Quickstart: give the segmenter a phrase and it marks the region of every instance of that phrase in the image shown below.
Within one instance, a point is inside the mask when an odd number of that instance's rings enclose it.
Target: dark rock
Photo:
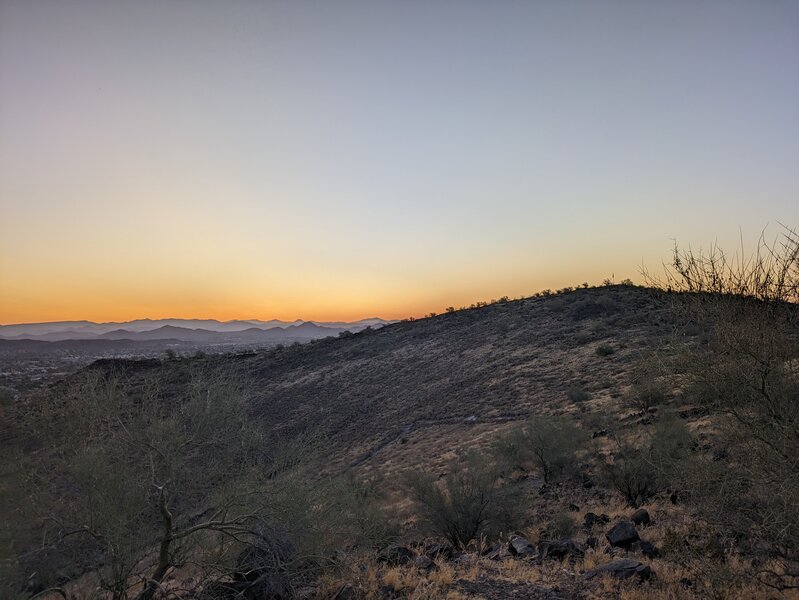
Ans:
[[[583,528],[585,531],[589,531],[596,525],[603,525],[609,523],[610,519],[606,514],[597,515],[592,512],[588,512],[584,517]]]
[[[428,571],[436,569],[437,567],[434,561],[427,556],[423,555],[418,557],[417,557],[414,563],[417,568],[423,571]]]
[[[522,600],[565,600],[556,589],[548,589],[525,582],[511,582],[493,578],[483,573],[476,581],[468,581],[464,579],[457,580],[454,584],[456,590],[465,594],[469,597],[476,597],[486,600],[507,600],[512,598]]]
[[[591,570],[586,573],[586,578],[591,578],[605,574],[609,574],[615,577],[624,579],[633,577],[637,577],[642,580],[646,580],[652,577],[652,572],[649,566],[634,560],[628,559],[619,559],[606,564]]]
[[[580,511],[580,507],[577,505],[573,503],[572,503],[568,505],[568,510],[572,512],[578,512]]]
[[[508,550],[512,555],[517,556],[531,555],[536,554],[536,548],[525,538],[519,535],[515,535],[510,538],[507,546]]]
[[[403,546],[390,546],[380,551],[377,556],[377,562],[387,564],[391,566],[396,566],[408,564],[413,560],[414,556],[411,550]]]
[[[510,555],[506,545],[501,543],[496,543],[487,549],[483,552],[483,556],[491,560],[498,560],[506,556]]]
[[[224,584],[227,588],[224,593],[232,593],[246,599],[258,599],[281,600],[290,598],[292,593],[289,577],[282,566],[293,555],[293,547],[282,534],[264,525],[259,532],[260,537],[257,543],[249,546],[238,555],[231,583]]]
[[[591,536],[587,538],[585,543],[587,547],[594,549],[598,548],[599,544],[599,542],[598,538],[594,536]]]
[[[630,520],[636,525],[649,525],[651,521],[650,516],[647,510],[643,508],[640,508],[631,515]]]
[[[378,597],[383,600],[392,600],[399,599],[400,597],[399,593],[395,591],[393,587],[386,585],[381,585],[378,589]]]
[[[643,540],[640,540],[632,544],[631,549],[636,552],[640,552],[642,554],[646,557],[651,559],[661,557],[661,553],[654,545],[647,541]]]
[[[594,487],[595,483],[593,479],[590,475],[586,474],[583,474],[581,478],[582,486],[585,489],[590,489]]]
[[[543,541],[538,544],[538,552],[541,559],[546,558],[562,559],[568,556],[572,556],[579,557],[584,555],[584,549],[580,544],[571,539],[567,538],[555,541]]]
[[[640,539],[637,531],[634,525],[629,521],[620,521],[607,532],[606,537],[611,546],[621,547],[626,549],[630,547],[632,544]]]
[[[455,550],[451,545],[440,543],[434,543],[436,544],[431,544],[425,547],[424,551],[424,555],[433,560],[439,558],[445,560],[451,560],[455,554]]]
[[[605,429],[601,429],[603,430],[598,430],[593,432],[592,434],[592,438],[594,438],[603,437],[608,435],[608,431]]]

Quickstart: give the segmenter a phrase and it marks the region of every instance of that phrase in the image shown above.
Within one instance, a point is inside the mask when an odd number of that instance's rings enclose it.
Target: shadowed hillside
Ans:
[[[253,389],[253,418],[280,415],[279,421],[266,424],[287,431],[318,430],[328,438],[333,466],[364,460],[384,444],[398,438],[413,442],[427,427],[438,426],[436,436],[442,445],[469,443],[475,434],[505,421],[524,419],[532,413],[578,411],[571,394],[587,393],[578,410],[593,412],[616,412],[620,395],[629,383],[626,374],[642,353],[667,341],[673,329],[667,310],[652,291],[627,285],[579,290],[561,295],[512,301],[396,324],[373,331],[321,340],[300,346],[245,355],[187,359],[165,364],[151,362],[149,368],[131,370],[125,362],[103,361],[95,367],[114,371],[134,385],[144,378],[157,377],[175,394],[193,368],[222,367],[232,370]],[[613,353],[604,357],[596,352],[601,345],[609,347]]]
[[[629,284],[574,290],[460,310],[289,347],[235,354],[139,360],[103,359],[48,389],[3,405],[6,428],[1,437],[6,460],[2,507],[11,532],[6,561],[19,586],[33,593],[64,581],[76,599],[100,587],[119,600],[169,598],[169,590],[189,586],[180,597],[221,598],[551,598],[761,598],[762,589],[794,585],[794,518],[773,508],[792,496],[784,452],[770,453],[773,445],[757,446],[761,429],[735,427],[716,403],[737,394],[755,410],[771,410],[751,387],[752,376],[782,412],[765,414],[762,431],[793,424],[794,340],[775,321],[794,328],[795,308],[699,294],[674,295]],[[773,369],[762,375],[746,353],[738,357],[716,345],[750,340],[758,348],[770,327]],[[701,325],[685,307],[706,302],[723,312]],[[748,493],[748,514],[734,500]],[[19,488],[30,500],[16,503]]]

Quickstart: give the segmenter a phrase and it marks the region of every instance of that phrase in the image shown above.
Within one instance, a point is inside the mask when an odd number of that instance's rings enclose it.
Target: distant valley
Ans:
[[[369,318],[351,322],[341,321],[327,322],[319,321],[243,320],[221,321],[210,319],[141,319],[124,322],[97,323],[89,321],[67,321],[43,323],[0,325],[0,391],[4,388],[17,392],[50,383],[98,359],[107,358],[150,358],[172,353],[179,355],[209,354],[248,351],[307,342],[323,338],[362,331],[368,328],[376,329],[392,322],[379,318]]]
[[[125,322],[96,323],[89,321],[70,321],[43,323],[0,325],[0,340],[36,340],[46,342],[61,342],[71,340],[121,340],[142,341],[165,340],[205,344],[256,343],[280,343],[310,340],[337,334],[347,331],[354,333],[369,327],[380,327],[390,322],[379,318],[369,318],[353,322],[322,322],[298,320],[291,322],[276,320],[265,321],[255,320],[244,320],[222,321],[206,319],[142,319]]]

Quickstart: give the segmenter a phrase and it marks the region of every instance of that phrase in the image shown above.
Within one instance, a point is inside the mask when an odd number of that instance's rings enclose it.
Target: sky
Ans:
[[[325,319],[400,318],[503,296],[518,297],[545,288],[639,277],[641,265],[658,268],[676,242],[697,247],[716,240],[729,248],[786,225],[799,227],[799,2],[784,0],[635,2],[594,0],[353,2],[0,0],[0,323],[85,319],[102,321],[152,317]]]

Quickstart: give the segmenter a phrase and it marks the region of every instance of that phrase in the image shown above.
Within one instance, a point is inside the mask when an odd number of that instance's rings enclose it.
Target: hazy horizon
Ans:
[[[26,325],[42,325],[64,323],[88,323],[98,325],[124,324],[145,321],[161,322],[162,321],[212,321],[224,324],[234,322],[252,322],[265,323],[276,322],[288,324],[299,323],[325,323],[348,322],[354,323],[376,319],[379,320],[390,321],[390,319],[384,319],[378,316],[360,318],[347,321],[337,320],[304,319],[300,317],[295,319],[289,320],[270,318],[251,318],[222,320],[211,317],[162,317],[156,318],[146,317],[142,317],[118,321],[96,321],[88,319],[68,319],[52,321],[8,323],[0,322],[0,327],[8,327]]]
[[[611,277],[637,279],[641,263],[657,269],[673,244],[738,246],[740,229],[750,248],[766,224],[770,237],[799,221],[799,2],[615,2],[457,3],[109,2],[82,0],[67,3],[0,0],[0,324],[73,320],[124,321],[137,318],[294,319],[307,314],[320,321],[356,320],[376,314],[394,320],[504,296],[514,297]]]

